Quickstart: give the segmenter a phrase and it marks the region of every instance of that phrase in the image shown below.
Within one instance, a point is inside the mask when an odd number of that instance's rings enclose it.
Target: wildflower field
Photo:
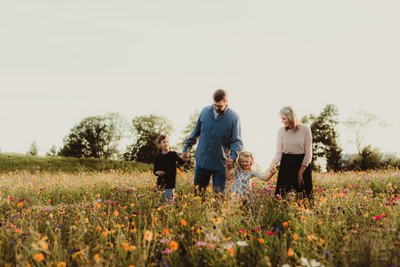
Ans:
[[[400,172],[395,171],[361,173],[323,174],[314,173],[315,201],[277,200],[273,197],[275,178],[269,183],[256,183],[254,187],[254,199],[248,202],[235,201],[227,195],[223,198],[207,191],[205,202],[193,195],[192,174],[180,174],[177,183],[177,195],[173,204],[160,204],[160,194],[154,191],[155,179],[150,172],[127,173],[119,172],[69,174],[63,173],[16,173],[0,174],[0,266],[233,266],[400,266]]]

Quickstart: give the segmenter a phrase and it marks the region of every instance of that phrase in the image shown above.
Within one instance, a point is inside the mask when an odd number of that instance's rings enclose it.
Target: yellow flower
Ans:
[[[292,248],[289,248],[287,252],[287,256],[290,257],[294,256],[294,252]]]
[[[175,241],[173,241],[173,240],[169,242],[169,247],[170,249],[175,251],[179,248],[179,244]]]
[[[34,260],[38,262],[41,262],[45,259],[43,254],[41,253],[36,253],[33,257]]]
[[[98,253],[93,256],[93,261],[94,259],[95,263],[100,263],[101,259],[101,255]]]
[[[131,245],[126,241],[122,243],[122,247],[124,251],[131,251],[136,249],[136,247],[132,245]]]
[[[38,242],[39,244],[39,246],[41,250],[47,250],[48,248],[48,243],[43,239],[42,239]]]
[[[213,223],[217,225],[221,223],[222,221],[222,219],[218,217],[216,217],[213,219]]]
[[[58,262],[56,263],[56,267],[66,267],[66,265],[67,267],[66,262],[62,261],[63,262]]]
[[[144,234],[144,239],[150,242],[153,238],[153,233],[151,231],[147,230],[146,230]]]

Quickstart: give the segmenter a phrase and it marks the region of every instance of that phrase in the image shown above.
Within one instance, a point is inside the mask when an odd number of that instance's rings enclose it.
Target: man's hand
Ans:
[[[233,167],[234,161],[232,158],[228,158],[226,161],[226,168],[231,169]]]

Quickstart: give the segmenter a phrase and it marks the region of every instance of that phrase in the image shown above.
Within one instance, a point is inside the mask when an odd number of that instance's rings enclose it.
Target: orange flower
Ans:
[[[33,257],[34,260],[38,262],[41,262],[45,259],[43,254],[41,253],[36,253]]]
[[[15,233],[20,234],[24,233],[23,232],[23,230],[18,228],[16,230],[15,228]]]
[[[24,206],[24,202],[23,201],[19,201],[17,204],[18,207],[21,208]]]
[[[179,244],[175,241],[171,240],[173,241],[169,242],[169,248],[174,251],[175,251],[179,248]]]
[[[235,252],[234,252],[233,248],[228,248],[227,251],[231,256],[234,256]]]
[[[294,252],[292,248],[289,248],[287,252],[287,256],[290,257],[294,256]]]
[[[169,233],[169,229],[165,228],[167,229],[165,229],[162,231],[162,235],[168,235]]]
[[[119,215],[118,209],[117,211],[116,209],[113,213],[114,217],[118,217]]]
[[[317,240],[317,239],[313,234],[309,234],[311,235],[307,235],[308,242],[309,241]]]
[[[292,240],[297,240],[298,238],[298,234],[294,233],[296,234],[293,234],[292,238],[294,239]]]
[[[183,226],[187,226],[187,221],[185,219],[181,219],[181,221],[180,221]]]
[[[107,229],[106,230],[101,233],[103,234],[101,234],[103,238],[105,238],[112,232]]]
[[[265,242],[266,241],[262,238],[259,238],[258,241],[260,244],[264,244]]]
[[[153,238],[153,233],[151,231],[147,230],[146,230],[144,234],[144,239],[150,242]]]
[[[289,226],[289,222],[284,222],[282,223],[283,227],[285,227]]]

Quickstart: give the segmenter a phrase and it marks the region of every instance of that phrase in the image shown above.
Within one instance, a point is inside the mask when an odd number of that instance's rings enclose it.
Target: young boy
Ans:
[[[164,190],[164,200],[171,202],[173,197],[176,181],[176,173],[177,161],[181,166],[186,162],[174,151],[170,151],[169,142],[168,136],[162,134],[157,138],[157,142],[161,149],[161,153],[155,158],[154,165],[154,169],[153,173],[157,176],[157,188],[163,190]]]

